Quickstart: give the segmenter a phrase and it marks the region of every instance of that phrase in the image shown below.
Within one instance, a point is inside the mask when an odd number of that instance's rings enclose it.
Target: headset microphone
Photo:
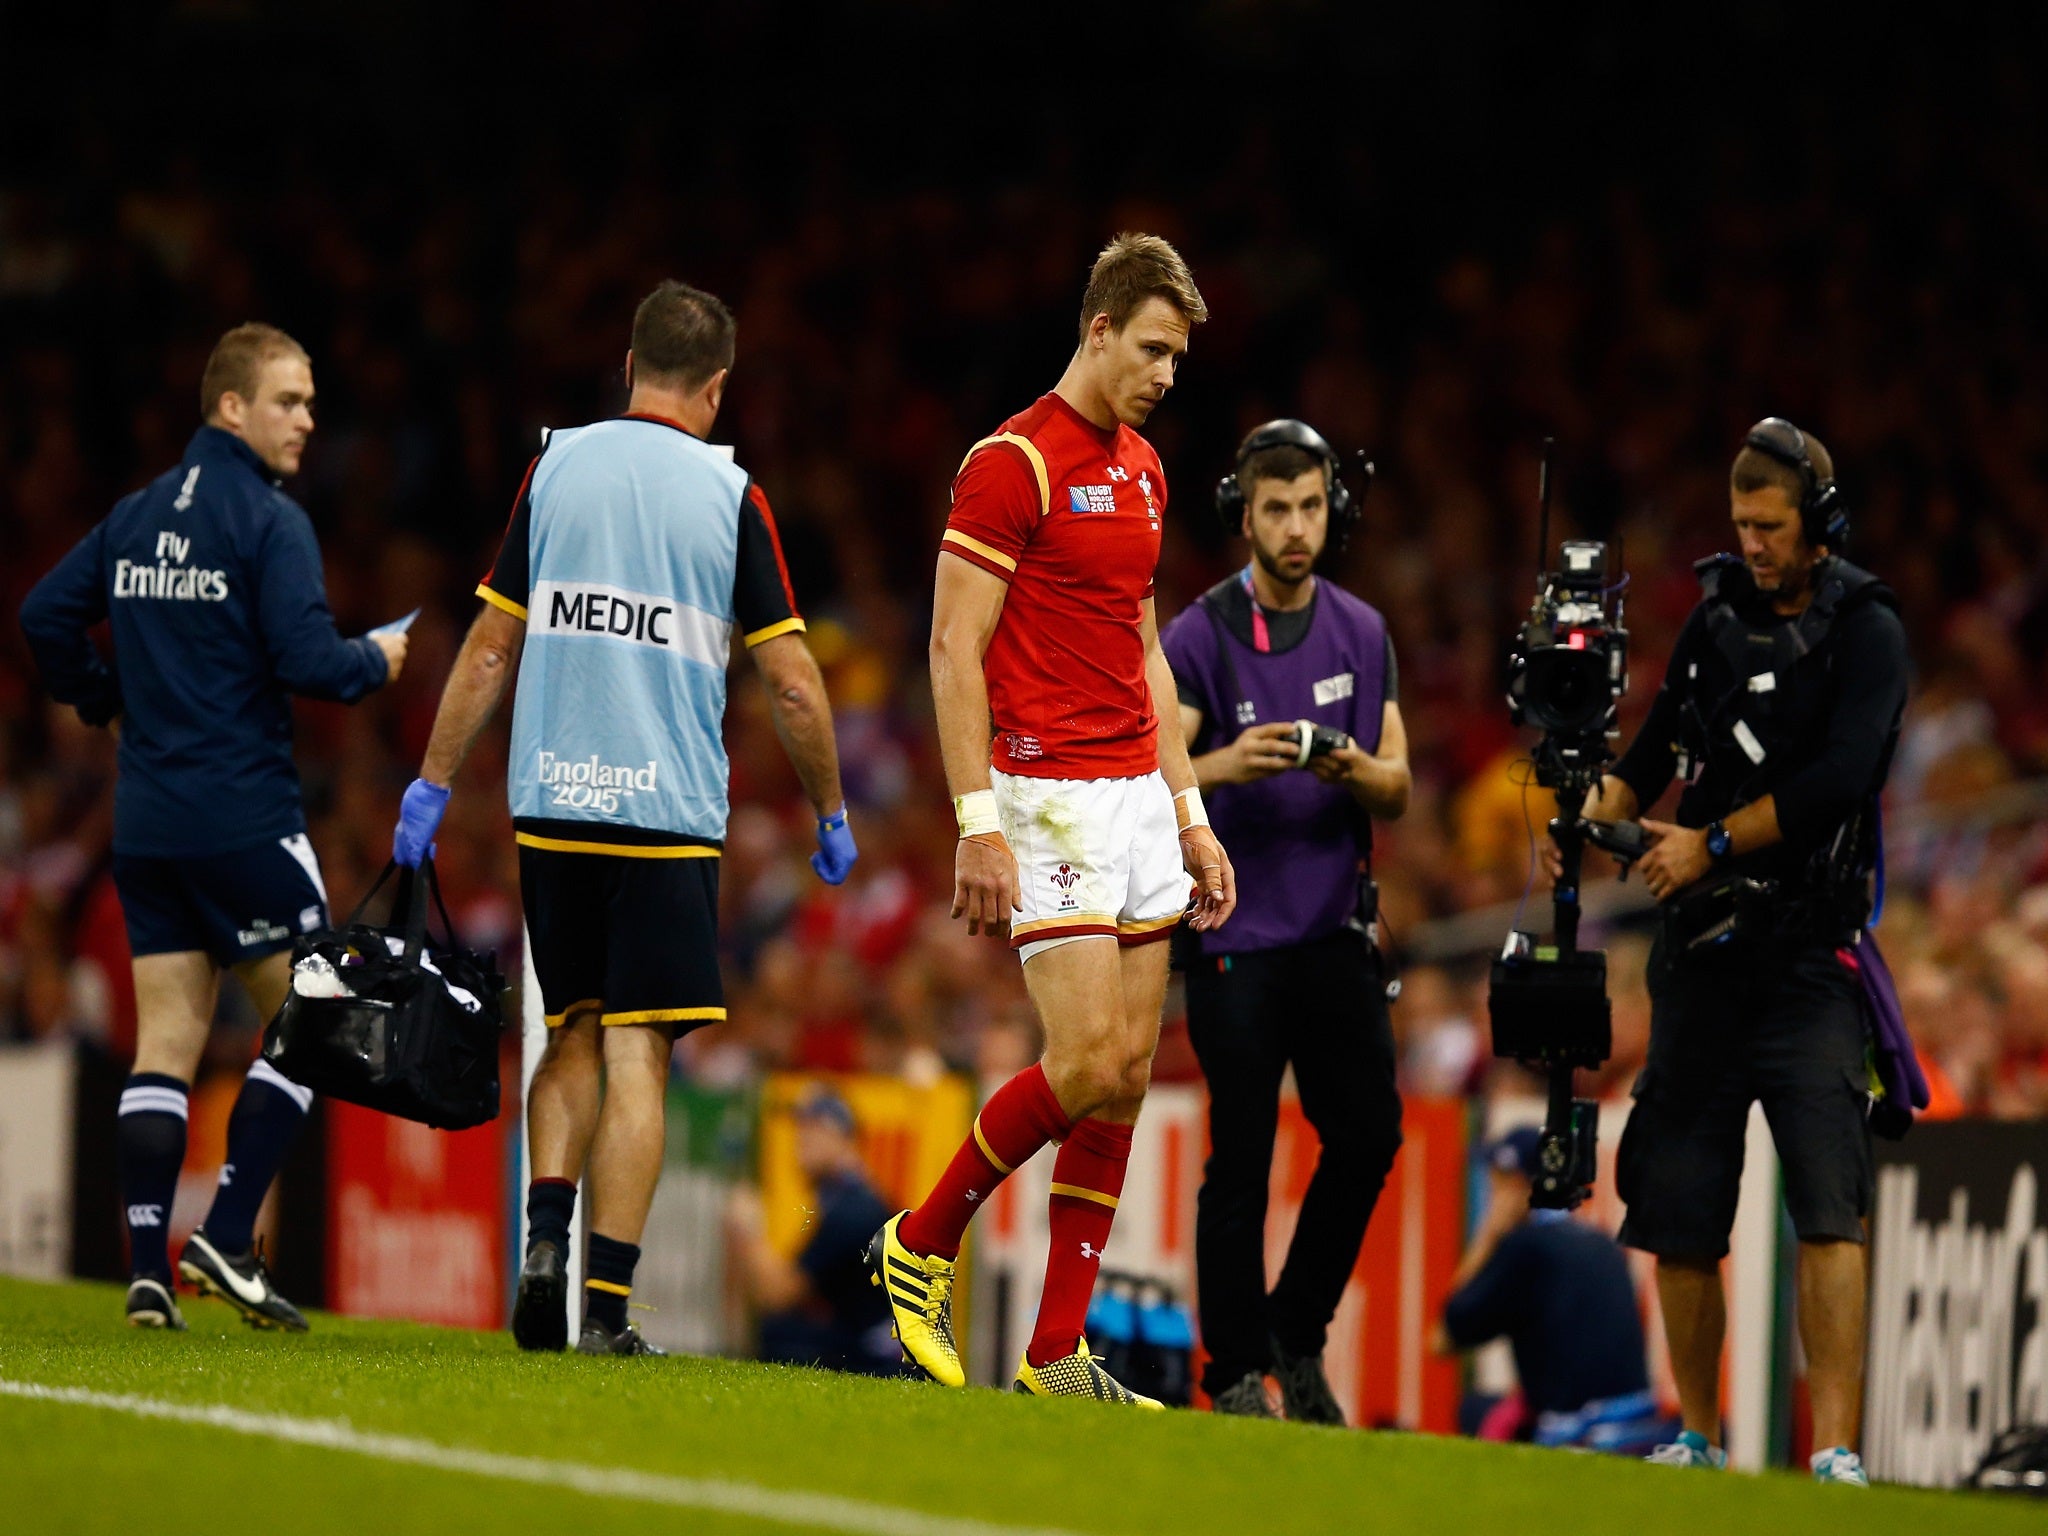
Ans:
[[[1361,450],[1358,456],[1361,474],[1361,492],[1356,498],[1341,477],[1342,463],[1337,453],[1323,437],[1304,422],[1294,419],[1275,419],[1256,428],[1242,441],[1236,455],[1236,468],[1220,480],[1215,493],[1216,508],[1226,531],[1234,536],[1242,532],[1245,500],[1240,480],[1241,471],[1254,454],[1283,445],[1299,448],[1321,459],[1325,468],[1328,505],[1327,555],[1341,552],[1362,515],[1364,494],[1370,487],[1376,468]]]
[[[1745,437],[1745,445],[1800,473],[1802,489],[1799,501],[1803,536],[1810,545],[1824,545],[1833,553],[1839,553],[1850,535],[1850,521],[1835,478],[1821,478],[1814,467],[1804,433],[1785,418],[1768,417],[1754,425]]]

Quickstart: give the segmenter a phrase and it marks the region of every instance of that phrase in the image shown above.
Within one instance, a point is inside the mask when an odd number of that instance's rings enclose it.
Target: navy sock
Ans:
[[[626,1327],[628,1303],[634,1271],[641,1253],[638,1246],[621,1242],[593,1233],[590,1237],[587,1256],[588,1274],[586,1281],[586,1319],[600,1322],[614,1334]]]
[[[529,1186],[527,1201],[528,1232],[527,1241],[529,1253],[534,1244],[543,1241],[553,1242],[566,1259],[569,1249],[569,1234],[577,1193],[576,1182],[559,1178],[535,1179]]]
[[[213,1202],[202,1226],[207,1238],[224,1254],[239,1255],[248,1251],[253,1244],[253,1227],[264,1198],[313,1098],[312,1091],[282,1076],[264,1060],[257,1059],[246,1076],[228,1123],[226,1158]]]
[[[117,1163],[129,1241],[131,1274],[171,1282],[171,1273],[167,1250],[168,1226],[186,1147],[188,1107],[186,1083],[167,1074],[132,1073],[120,1098],[117,1122]]]

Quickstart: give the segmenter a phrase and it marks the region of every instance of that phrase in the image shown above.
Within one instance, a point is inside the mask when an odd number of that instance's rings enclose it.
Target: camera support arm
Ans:
[[[1584,846],[1587,840],[1587,826],[1582,814],[1589,790],[1582,784],[1572,783],[1555,791],[1559,814],[1549,824],[1550,834],[1559,850],[1561,870],[1552,891],[1556,941],[1561,955],[1576,954],[1580,907],[1580,884]]]
[[[1540,1139],[1532,1205],[1569,1210],[1588,1197],[1596,1169],[1597,1104],[1575,1097],[1575,1072],[1604,1062],[1612,1048],[1604,953],[1578,949],[1582,853],[1590,831],[1583,816],[1590,794],[1603,783],[1620,698],[1626,689],[1627,633],[1622,615],[1626,575],[1615,578],[1603,542],[1567,540],[1556,571],[1541,571],[1527,621],[1520,627],[1510,659],[1509,706],[1513,723],[1534,725],[1543,733],[1532,754],[1533,781],[1555,792],[1558,815],[1549,825],[1560,858],[1553,898],[1554,940],[1542,945],[1532,932],[1514,931],[1492,969],[1489,992],[1494,1054],[1523,1062],[1548,1075],[1547,1113]],[[1547,548],[1552,441],[1545,439],[1539,484],[1539,563]]]
[[[1573,1210],[1589,1196],[1596,1168],[1597,1105],[1576,1098],[1576,1065],[1571,1059],[1547,1059],[1547,1105],[1531,1202],[1537,1208]],[[1557,790],[1558,816],[1550,824],[1550,832],[1559,849],[1561,870],[1553,891],[1554,930],[1558,959],[1568,966],[1578,954],[1577,938],[1581,912],[1580,885],[1586,827],[1582,813],[1589,789],[1576,781]]]

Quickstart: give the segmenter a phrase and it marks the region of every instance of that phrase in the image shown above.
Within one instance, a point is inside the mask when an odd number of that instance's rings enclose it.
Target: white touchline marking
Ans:
[[[1059,1528],[1020,1526],[938,1515],[831,1494],[770,1488],[731,1480],[693,1478],[472,1450],[409,1437],[360,1431],[344,1420],[257,1413],[224,1405],[200,1405],[0,1378],[0,1396],[93,1408],[182,1423],[458,1473],[567,1489],[598,1497],[621,1498],[869,1536],[1077,1536]]]

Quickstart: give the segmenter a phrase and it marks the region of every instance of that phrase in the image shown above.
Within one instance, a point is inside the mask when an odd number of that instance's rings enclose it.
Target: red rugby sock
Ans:
[[[1091,1118],[1077,1122],[1055,1161],[1049,1206],[1050,1242],[1045,1281],[1036,1328],[1027,1350],[1027,1359],[1035,1367],[1075,1353],[1126,1174],[1134,1128]]]
[[[997,1090],[975,1119],[974,1127],[926,1200],[904,1219],[898,1237],[912,1252],[955,1259],[970,1218],[1004,1177],[1035,1155],[1046,1143],[1066,1137],[1072,1127],[1038,1064],[1034,1064]]]

